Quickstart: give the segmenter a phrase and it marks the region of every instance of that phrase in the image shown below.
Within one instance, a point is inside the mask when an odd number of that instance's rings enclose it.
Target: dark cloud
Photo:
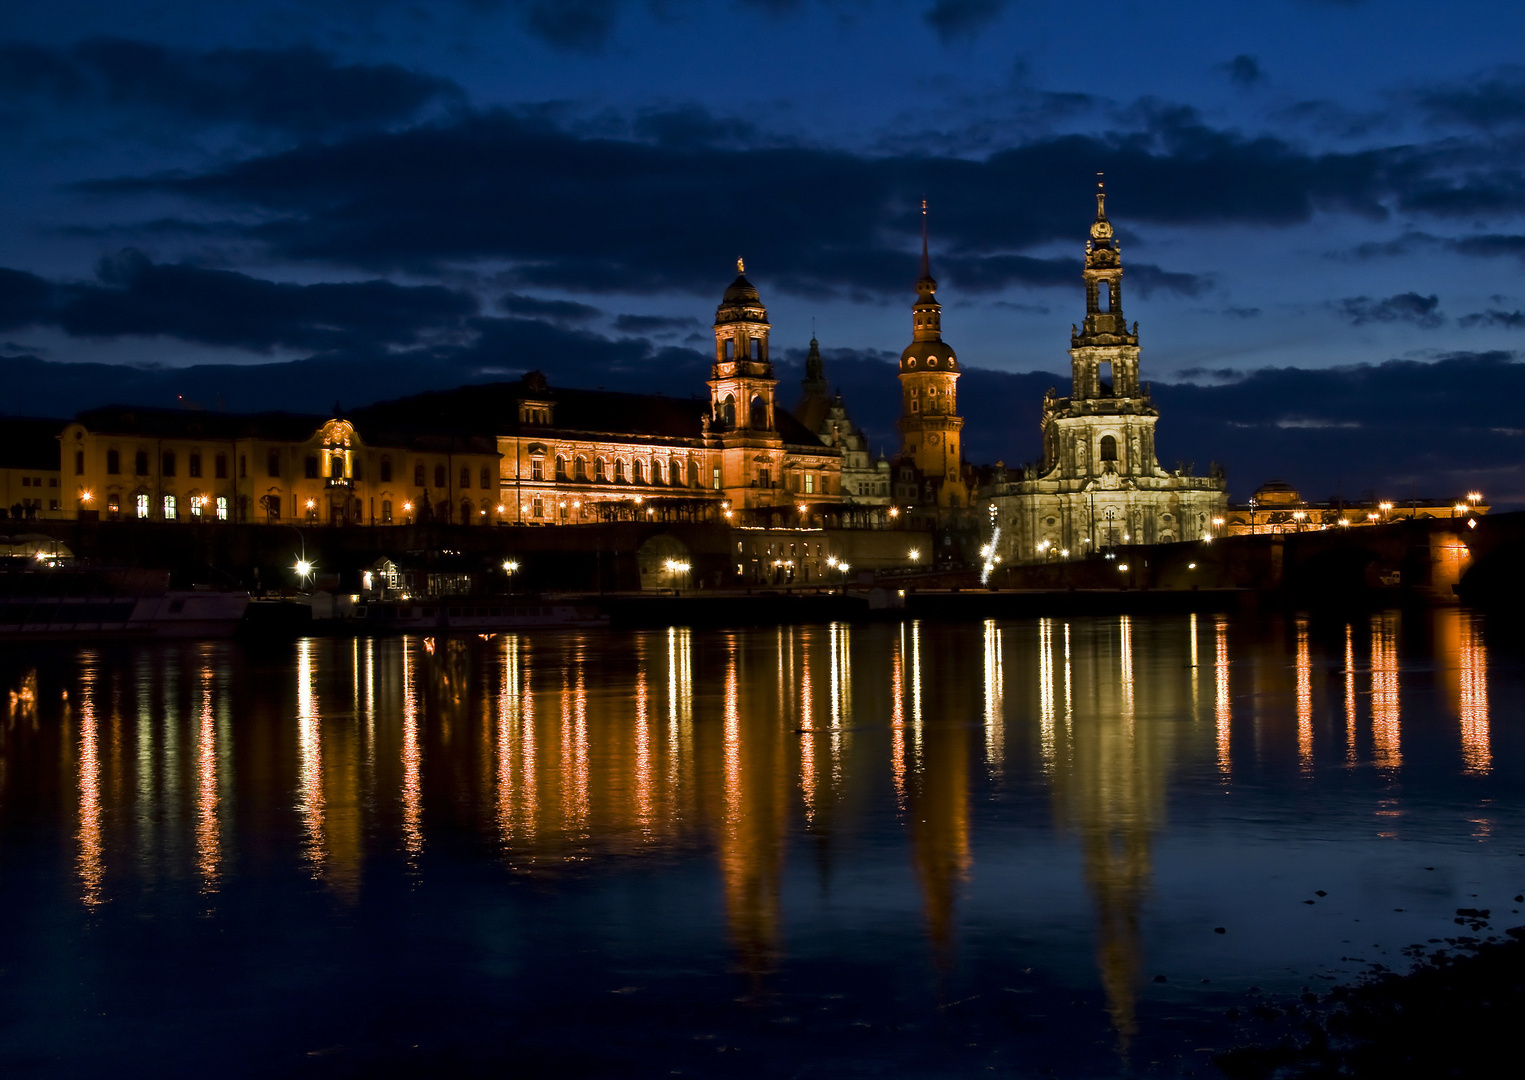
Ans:
[[[175,51],[153,44],[116,38],[89,38],[69,49],[53,49],[22,43],[0,44],[0,101],[15,106],[28,100],[150,111],[181,122],[228,123],[307,136],[352,130],[413,119],[429,106],[460,101],[460,89],[448,80],[411,71],[393,64],[338,64],[333,57],[311,48],[267,49],[220,49],[204,52]]]
[[[1239,54],[1229,61],[1219,66],[1233,83],[1246,88],[1254,86],[1266,80],[1266,75],[1256,56],[1245,54]]]
[[[602,314],[599,309],[590,305],[564,300],[549,299],[512,293],[508,293],[498,299],[498,306],[503,310],[516,316],[572,322],[589,320]]]
[[[282,257],[388,270],[432,270],[446,263],[501,259],[512,263],[511,286],[610,292],[712,291],[735,255],[745,254],[764,280],[805,294],[874,296],[905,291],[914,275],[915,208],[924,191],[933,195],[933,237],[952,276],[979,288],[992,281],[1047,282],[1066,272],[1061,261],[1022,255],[1024,247],[1083,237],[1091,216],[1085,191],[1099,167],[1115,178],[1115,216],[1140,224],[1289,224],[1307,221],[1318,208],[1380,217],[1397,181],[1382,152],[1312,155],[1271,137],[1248,138],[1210,128],[1187,110],[1147,109],[1141,134],[1043,138],[975,160],[914,154],[871,156],[804,146],[754,148],[674,145],[575,134],[540,119],[498,112],[256,157],[194,177],[110,180],[84,186],[94,193],[159,191],[258,215],[262,222],[241,231]],[[1186,276],[1141,269],[1140,286],[1193,293],[1203,287]]]
[[[595,51],[604,46],[613,30],[621,7],[621,0],[509,0],[520,13],[525,27],[531,34],[557,48],[587,52]]]
[[[1428,88],[1417,95],[1419,107],[1430,122],[1455,124],[1489,130],[1525,123],[1525,67],[1509,65],[1473,79],[1465,85]]]
[[[102,261],[95,282],[54,284],[18,271],[0,271],[0,328],[51,326],[77,337],[161,336],[263,352],[278,347],[310,350],[409,345],[436,331],[465,331],[478,306],[469,294],[437,286],[404,287],[385,281],[301,285],[260,280],[241,273],[183,265],[156,264],[139,252],[128,250]]]
[[[1494,309],[1467,315],[1458,319],[1458,325],[1465,327],[1498,327],[1510,329],[1525,329],[1525,312],[1518,310],[1512,312]]]
[[[616,318],[614,324],[615,329],[623,333],[644,334],[672,333],[700,326],[699,320],[691,317],[624,314]]]
[[[1343,299],[1337,305],[1337,310],[1356,327],[1376,322],[1386,323],[1406,322],[1429,330],[1441,325],[1445,318],[1438,308],[1438,295],[1423,296],[1413,291],[1374,301],[1366,296]]]
[[[1505,256],[1513,256],[1525,260],[1525,235],[1489,234],[1481,234],[1468,237],[1462,237],[1450,242],[1451,249],[1465,255],[1491,258]]]
[[[1006,5],[1006,0],[938,0],[924,12],[923,18],[934,30],[944,43],[975,36],[998,17]]]

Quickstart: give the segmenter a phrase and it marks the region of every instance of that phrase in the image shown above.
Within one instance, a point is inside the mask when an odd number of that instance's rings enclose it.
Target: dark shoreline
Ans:
[[[1446,938],[1433,952],[1418,944],[1404,951],[1417,961],[1407,974],[1376,965],[1367,977],[1320,996],[1305,992],[1296,1000],[1256,1002],[1245,1011],[1260,1028],[1254,1042],[1214,1056],[1214,1063],[1230,1080],[1323,1080],[1334,1077],[1377,1080],[1493,1077],[1508,1074],[1501,1066],[1518,1048],[1517,1024],[1525,1017],[1525,926],[1508,928],[1502,936]],[[1459,908],[1455,921],[1478,931],[1486,928],[1487,911]],[[1239,1010],[1233,1009],[1228,1019],[1239,1019]]]

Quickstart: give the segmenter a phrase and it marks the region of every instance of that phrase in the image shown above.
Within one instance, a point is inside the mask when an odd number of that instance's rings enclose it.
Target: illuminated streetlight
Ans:
[[[898,517],[900,512],[898,508],[893,506],[889,508],[888,515],[892,519]]]
[[[85,503],[90,503],[93,499],[93,493],[87,490],[80,493],[80,500]]]
[[[305,508],[309,510],[314,509],[316,505],[315,500],[308,498],[305,503]]]
[[[921,554],[919,549],[913,549],[908,550],[908,557],[913,563],[919,560]]]
[[[1070,549],[1062,549],[1060,552],[1061,558],[1067,559],[1070,555]]]
[[[1124,563],[1120,563],[1117,568],[1119,572],[1124,572],[1128,570],[1128,564]]]
[[[514,560],[507,560],[501,565],[507,574],[512,574],[517,572],[519,568],[518,562]]]

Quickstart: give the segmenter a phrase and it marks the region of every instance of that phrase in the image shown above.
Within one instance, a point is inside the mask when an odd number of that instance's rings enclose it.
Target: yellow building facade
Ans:
[[[133,408],[88,410],[63,428],[60,438],[64,514],[70,518],[172,522],[232,522],[293,525],[403,525],[425,520],[482,525],[499,521],[498,455],[491,439],[378,433],[367,439],[355,421],[279,414],[245,415]]]

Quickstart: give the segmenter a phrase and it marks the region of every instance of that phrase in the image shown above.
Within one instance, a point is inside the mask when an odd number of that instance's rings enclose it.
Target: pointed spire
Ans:
[[[923,247],[921,269],[921,279],[931,279],[929,259],[928,238],[928,200],[924,197],[921,201],[921,210],[923,221]]]
[[[1098,171],[1097,194],[1097,222],[1106,221],[1105,202],[1104,172]]]

